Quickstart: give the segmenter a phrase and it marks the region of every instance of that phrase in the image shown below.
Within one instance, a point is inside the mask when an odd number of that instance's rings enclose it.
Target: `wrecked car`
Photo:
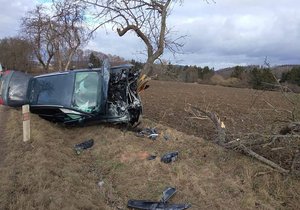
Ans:
[[[137,84],[140,72],[133,70],[132,65],[123,65],[112,68],[106,60],[101,68],[93,68],[74,70],[45,74],[37,76],[32,76],[19,71],[4,71],[0,72],[0,104],[12,107],[19,107],[25,104],[30,104],[30,112],[37,114],[42,118],[54,122],[62,123],[68,125],[90,122],[128,123],[133,124],[139,120],[139,117],[142,112],[142,104],[137,89]]]

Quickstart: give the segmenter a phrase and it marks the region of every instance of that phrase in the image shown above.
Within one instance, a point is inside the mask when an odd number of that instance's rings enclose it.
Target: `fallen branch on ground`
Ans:
[[[247,145],[254,145],[252,144],[258,145],[266,143],[262,138],[250,143],[245,140],[240,140],[239,138],[235,140],[231,141],[227,141],[229,140],[227,135],[226,134],[226,129],[225,125],[217,114],[213,112],[201,110],[200,108],[196,107],[193,106],[189,104],[185,109],[185,111],[193,115],[193,119],[199,119],[203,120],[203,118],[205,118],[210,119],[213,123],[216,129],[217,133],[217,137],[215,141],[218,144],[226,148],[226,149],[230,149],[239,150],[252,157],[253,157],[269,166],[270,166],[275,169],[281,173],[286,174],[290,172],[293,172],[294,167],[293,166],[291,171],[290,171],[283,168],[277,164],[266,158],[254,152],[254,151],[247,147]],[[273,135],[268,137],[271,139],[273,143],[276,139],[281,138],[285,138],[285,136],[283,135]],[[299,136],[298,134],[297,137]]]
[[[277,164],[260,155],[256,153],[252,150],[245,146],[241,144],[238,148],[242,150],[244,152],[252,157],[253,157],[266,164],[277,170],[281,173],[289,173],[289,170],[287,170],[281,167]]]
[[[226,133],[225,124],[221,121],[219,116],[216,113],[208,111],[204,111],[196,107],[192,106],[189,103],[189,107],[184,110],[190,113],[195,116],[192,118],[199,119],[210,119],[214,124],[218,133],[218,138],[214,141],[218,144],[223,146],[226,142]]]

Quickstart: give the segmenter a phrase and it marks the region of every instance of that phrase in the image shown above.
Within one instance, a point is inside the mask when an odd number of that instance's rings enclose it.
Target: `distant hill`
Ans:
[[[281,65],[277,66],[271,67],[271,69],[276,77],[279,78],[281,78],[282,73],[285,72],[289,71],[294,67],[299,67],[300,65]],[[228,67],[230,68],[225,68],[217,70],[215,73],[222,76],[224,79],[228,79],[231,75],[235,67]],[[257,65],[251,65],[247,66],[241,66],[243,67],[247,70],[251,70],[255,67],[260,67]]]

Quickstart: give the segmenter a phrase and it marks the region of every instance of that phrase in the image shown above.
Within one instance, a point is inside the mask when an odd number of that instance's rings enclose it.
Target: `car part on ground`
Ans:
[[[87,140],[81,143],[75,145],[74,148],[74,149],[78,155],[84,150],[90,148],[94,145],[94,140],[92,139],[88,139],[90,140]]]
[[[147,137],[151,139],[152,140],[156,140],[156,139],[159,135],[156,129],[154,128],[145,128],[141,130],[141,128],[136,134],[136,136],[141,137]]]
[[[178,157],[179,153],[178,151],[174,151],[176,152],[171,152],[166,154],[161,158],[161,162],[168,163],[174,162]]]
[[[148,160],[152,160],[156,159],[157,156],[155,155],[148,155],[150,156],[146,159]]]
[[[130,208],[144,210],[182,210],[190,208],[192,206],[189,204],[172,204],[160,202],[147,201],[141,200],[129,200],[127,206]]]
[[[168,202],[168,201],[177,191],[175,190],[177,189],[172,187],[168,187],[163,191],[163,195],[161,199],[161,202],[165,202],[164,203]]]
[[[168,187],[163,191],[163,195],[161,199],[162,200],[158,202],[143,200],[129,200],[127,206],[130,208],[144,210],[182,210],[190,208],[192,206],[189,204],[169,204],[168,202],[171,197],[176,193],[176,189],[172,187]]]

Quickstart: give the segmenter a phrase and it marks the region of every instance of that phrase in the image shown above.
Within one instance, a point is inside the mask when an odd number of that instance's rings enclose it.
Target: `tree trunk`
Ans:
[[[144,74],[145,74],[150,77],[151,76],[153,75],[154,65],[155,58],[152,57],[154,56],[148,58],[146,63],[143,68],[143,70]]]

